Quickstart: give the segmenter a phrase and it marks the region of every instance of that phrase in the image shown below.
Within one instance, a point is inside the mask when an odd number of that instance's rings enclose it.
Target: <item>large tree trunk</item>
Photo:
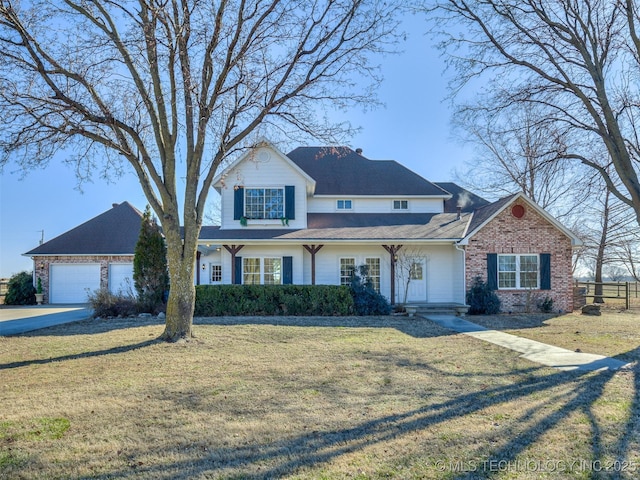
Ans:
[[[170,281],[170,288],[167,306],[165,329],[160,339],[172,342],[191,339],[193,335],[192,330],[192,324],[195,305],[195,287],[194,283],[195,261],[197,246],[197,235],[187,234],[186,228],[184,241],[180,233],[180,229],[177,225],[173,225],[174,228],[165,229],[166,235],[168,259],[167,259]]]
[[[165,329],[160,339],[173,342],[183,339],[188,339],[193,336],[192,329],[192,323],[195,304],[195,288],[193,280],[194,268],[186,266],[186,260],[183,265],[172,266],[169,261],[170,289],[167,307]]]

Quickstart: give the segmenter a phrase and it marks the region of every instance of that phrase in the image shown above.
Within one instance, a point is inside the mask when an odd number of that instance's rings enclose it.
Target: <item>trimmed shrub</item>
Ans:
[[[102,317],[126,317],[138,314],[140,310],[137,300],[133,297],[120,294],[113,294],[107,289],[101,289],[90,293],[88,297],[90,306],[93,310],[93,318]]]
[[[390,304],[386,298],[374,289],[371,279],[368,274],[368,266],[362,265],[352,271],[350,283],[350,289],[354,304],[355,314],[363,316],[368,315],[387,315],[391,313],[391,308]]]
[[[33,281],[32,274],[26,271],[24,271],[13,275],[9,280],[7,292],[5,296],[4,303],[7,305],[32,305],[36,304],[35,294],[36,290],[33,285]]]
[[[545,313],[549,313],[553,312],[553,307],[554,301],[551,297],[547,296],[545,296],[545,298],[540,300],[537,305],[541,312]]]
[[[316,285],[200,285],[196,287],[195,316],[225,316],[260,315],[269,316],[282,315],[305,316],[339,316],[353,313],[353,301],[348,288],[343,286]]]
[[[488,315],[500,313],[501,302],[495,292],[486,284],[479,275],[474,279],[473,283],[466,296],[466,302],[470,307],[468,313],[474,315],[474,314],[479,315],[486,314]]]

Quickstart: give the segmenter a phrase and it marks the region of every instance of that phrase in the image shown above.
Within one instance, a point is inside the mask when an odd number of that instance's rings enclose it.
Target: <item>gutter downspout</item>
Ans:
[[[461,252],[462,253],[463,265],[463,295],[462,304],[466,305],[466,252],[465,248],[460,246],[458,242],[454,244],[455,249]]]

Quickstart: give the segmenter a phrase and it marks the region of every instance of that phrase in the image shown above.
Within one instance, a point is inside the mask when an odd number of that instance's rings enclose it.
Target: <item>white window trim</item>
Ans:
[[[409,201],[406,199],[395,199],[391,201],[392,210],[395,211],[409,211]],[[406,208],[395,208],[395,202],[401,202],[400,204],[401,206],[403,201],[404,202],[406,203]]]
[[[223,282],[223,273],[222,264],[220,263],[210,263],[209,266],[209,280],[210,284],[222,284]],[[214,267],[220,267],[220,276],[221,280],[219,281],[213,281],[212,279]]]
[[[378,266],[379,270],[377,275],[371,275],[371,274],[370,270],[368,276],[373,279],[373,278],[377,278],[377,284],[378,282],[377,288],[374,289],[376,290],[379,294],[381,289],[382,269],[382,261],[381,257],[377,256],[368,256],[364,258],[364,265],[368,265],[367,262],[369,260],[377,260],[378,262]]]
[[[259,218],[252,218],[247,215],[247,207],[248,203],[247,200],[248,190],[282,190],[282,216],[285,217],[286,199],[286,192],[284,186],[278,185],[275,186],[245,186],[243,194],[244,194],[243,205],[243,214],[248,220],[255,221],[271,221],[273,222],[280,221],[281,217],[273,218],[269,218],[264,216],[265,210],[265,205],[263,201],[263,217]],[[263,195],[264,198],[264,192]]]
[[[253,256],[251,257],[242,257],[242,284],[245,284],[244,280],[245,276],[245,261],[248,259],[259,259],[259,273],[258,271],[259,279],[259,283],[254,285],[265,285],[264,281],[265,275],[265,259],[276,259],[280,260],[280,283],[270,283],[269,285],[283,285],[283,276],[284,272],[282,270],[284,262],[283,257],[273,256]]]
[[[336,211],[349,211],[353,210],[353,200],[351,199],[346,198],[342,199],[337,199],[335,205]],[[342,208],[339,207],[339,202],[350,202],[350,207],[346,207]]]
[[[346,257],[340,257],[338,260],[338,285],[344,285],[342,282],[342,260],[353,260],[353,267],[356,268],[358,266],[356,257],[348,257],[344,256]]]
[[[497,271],[498,279],[497,277],[498,290],[540,290],[540,279],[541,275],[540,270],[540,254],[528,253],[519,254],[513,253],[508,254],[498,254],[497,263]],[[521,281],[520,280],[521,275],[520,262],[521,257],[525,257],[526,256],[535,256],[537,259],[537,269],[536,273],[537,277],[535,287],[524,287],[520,286]],[[516,285],[513,287],[500,287],[500,257],[516,257],[516,268],[515,273]]]

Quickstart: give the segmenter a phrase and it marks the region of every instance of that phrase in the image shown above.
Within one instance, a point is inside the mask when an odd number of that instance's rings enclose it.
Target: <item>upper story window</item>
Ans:
[[[249,219],[280,219],[284,217],[284,188],[245,188],[245,217]]]
[[[351,210],[352,208],[352,200],[346,199],[340,199],[342,200],[337,200],[337,202],[336,206],[338,210]]]
[[[539,264],[538,255],[498,255],[498,289],[537,289],[539,285]]]
[[[393,203],[393,209],[396,210],[408,210],[408,201],[406,200],[394,200]]]

